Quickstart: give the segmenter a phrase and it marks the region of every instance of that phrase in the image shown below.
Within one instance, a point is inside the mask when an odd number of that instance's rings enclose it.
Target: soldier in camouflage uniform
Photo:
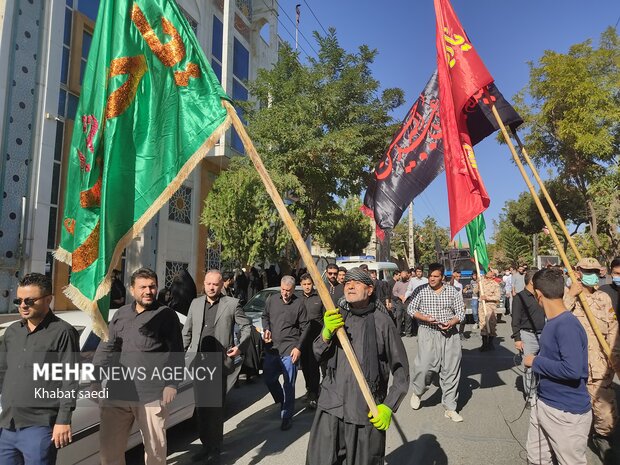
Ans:
[[[479,312],[482,341],[482,345],[479,350],[481,351],[494,350],[493,340],[496,335],[496,326],[497,320],[495,310],[500,300],[501,294],[500,284],[495,280],[497,272],[493,269],[489,269],[484,278],[480,279]]]
[[[587,333],[588,341],[588,356],[589,374],[587,387],[592,400],[594,433],[593,440],[602,456],[608,457],[610,453],[610,437],[613,432],[618,420],[616,398],[612,383],[615,371],[600,345],[577,296],[583,291],[590,309],[598,325],[599,329],[612,351],[612,358],[616,366],[620,366],[620,341],[617,341],[618,331],[618,324],[610,297],[602,291],[598,290],[598,276],[602,266],[593,258],[582,258],[577,265],[577,274],[579,281],[572,284],[564,298],[564,305],[579,319]]]

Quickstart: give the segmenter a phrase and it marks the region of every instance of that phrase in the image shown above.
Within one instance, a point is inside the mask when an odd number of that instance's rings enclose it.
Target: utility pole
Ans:
[[[409,266],[414,268],[415,264],[415,256],[414,243],[413,220],[413,201],[410,205],[408,219],[408,228],[409,250]]]
[[[533,267],[536,267],[537,265],[538,245],[538,235],[537,233],[533,235]]]

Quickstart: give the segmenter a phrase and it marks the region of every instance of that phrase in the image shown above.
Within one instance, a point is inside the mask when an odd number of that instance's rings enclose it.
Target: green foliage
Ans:
[[[494,245],[488,249],[489,256],[491,261],[491,266],[503,269],[510,266],[515,266],[521,263],[532,263],[532,245],[530,236],[519,231],[510,221],[506,219],[506,214],[501,214],[499,221],[495,221],[494,241]]]
[[[276,259],[278,251],[283,249],[290,237],[280,218],[255,169],[244,159],[234,159],[229,170],[222,173],[217,179],[205,202],[200,222],[214,232],[217,239],[222,245],[222,259],[239,261],[243,264],[250,264],[267,259]],[[275,185],[282,192],[301,189],[295,178],[287,174],[271,173]]]
[[[336,206],[335,199],[358,196],[367,184],[369,168],[384,151],[392,134],[390,111],[402,104],[404,95],[400,89],[387,89],[378,97],[379,82],[373,78],[370,67],[377,52],[363,45],[354,53],[346,52],[339,44],[333,28],[326,37],[315,34],[320,56],[305,67],[298,62],[296,52],[286,45],[281,46],[278,62],[272,70],[260,70],[256,81],[249,84],[251,93],[258,101],[260,105],[248,104],[245,109],[249,132],[267,167],[276,172],[286,172],[295,177],[304,188],[303,195],[297,191],[299,209],[305,212],[299,226],[304,237],[317,230]]]
[[[347,200],[343,207],[338,206],[327,215],[326,222],[322,224],[316,236],[320,243],[328,248],[339,256],[354,255],[361,255],[364,249],[368,244],[371,238],[372,232],[372,227],[370,219],[363,214],[360,209],[361,205],[359,198],[352,198]]]
[[[575,187],[567,184],[558,178],[544,182],[546,187],[560,215],[568,225],[576,230],[581,225],[587,222],[587,210],[583,198]],[[516,201],[508,201],[505,207],[507,218],[518,230],[527,235],[531,235],[541,232],[545,224],[533,199],[529,192],[522,192]],[[550,219],[555,223],[554,215],[540,190],[538,195]]]
[[[429,264],[437,261],[436,249],[438,245],[441,250],[448,248],[450,243],[449,228],[444,228],[439,226],[434,218],[428,216],[423,220],[421,225],[414,222],[413,230],[414,232],[414,247],[416,264]],[[409,257],[408,226],[408,221],[405,217],[392,231],[391,245],[393,253],[400,257]]]
[[[530,82],[515,98],[517,109],[524,118],[526,131],[525,144],[536,165],[551,167],[558,173],[558,181],[579,193],[586,207],[590,233],[601,255],[609,256],[619,252],[619,244],[614,242],[609,231],[614,231],[613,224],[599,224],[601,217],[597,213],[590,185],[609,174],[612,166],[617,163],[617,157],[620,152],[620,40],[614,28],[608,28],[601,36],[598,48],[594,48],[590,40],[572,46],[566,54],[547,50],[537,64],[530,63]]]
[[[348,246],[358,249],[359,243],[342,244],[329,230],[330,225],[357,235],[356,241],[364,238],[367,222],[346,208],[341,211],[336,200],[359,196],[366,183],[370,168],[385,150],[393,132],[390,112],[403,103],[403,92],[399,89],[388,89],[379,94],[380,83],[372,77],[371,66],[377,52],[362,44],[353,54],[339,46],[335,30],[331,29],[325,37],[315,34],[320,56],[306,66],[299,62],[297,53],[285,44],[281,46],[278,61],[271,70],[259,70],[256,81],[248,83],[253,102],[236,102],[243,106],[250,136],[281,193],[290,200],[290,209],[303,237],[319,234],[335,250],[343,250]],[[289,238],[276,211],[248,160],[240,159],[231,164],[230,170],[220,175],[206,201],[202,222],[215,232],[225,257],[250,262],[278,257],[285,248],[291,260],[292,248],[287,246]]]

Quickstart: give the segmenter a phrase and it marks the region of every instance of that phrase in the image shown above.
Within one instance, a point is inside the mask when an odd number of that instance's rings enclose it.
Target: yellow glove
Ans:
[[[377,405],[378,415],[374,418],[369,411],[368,416],[374,427],[381,431],[384,431],[388,429],[391,423],[392,411],[387,405],[383,404]]]

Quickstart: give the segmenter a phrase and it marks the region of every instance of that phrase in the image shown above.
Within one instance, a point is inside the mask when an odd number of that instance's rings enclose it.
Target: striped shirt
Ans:
[[[438,323],[445,323],[456,316],[461,321],[465,320],[465,308],[462,296],[458,289],[451,285],[444,284],[439,292],[435,292],[428,284],[418,287],[412,296],[411,302],[408,308],[408,314],[413,317],[415,313],[420,313],[433,317]],[[437,324],[432,324],[418,319],[419,324],[434,329],[439,329]]]

